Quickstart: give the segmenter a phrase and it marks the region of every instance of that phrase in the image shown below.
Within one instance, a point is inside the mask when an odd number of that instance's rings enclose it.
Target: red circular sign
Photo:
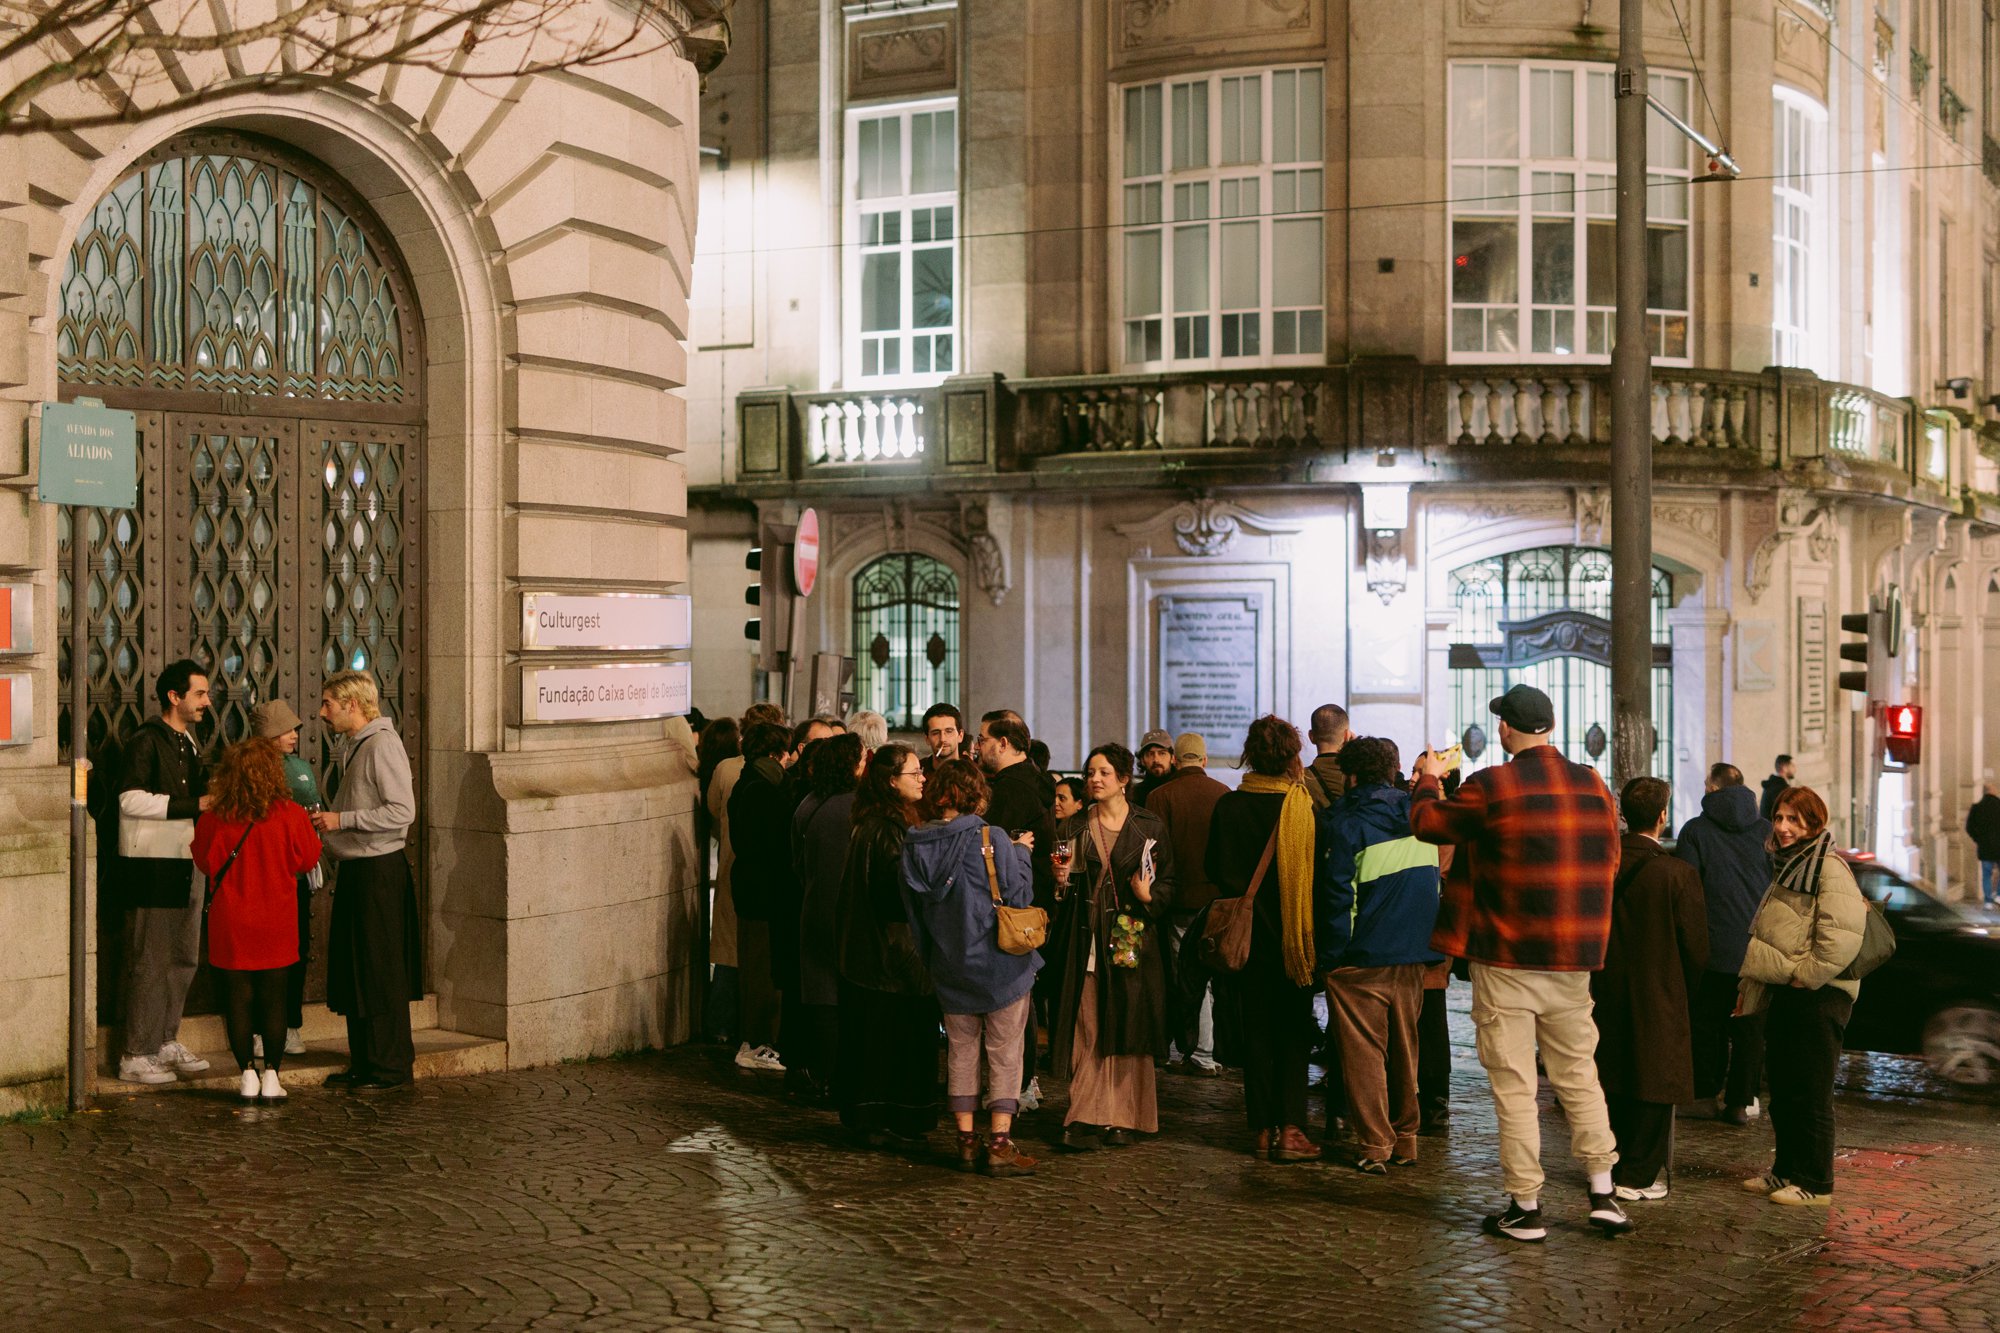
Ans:
[[[820,555],[820,528],[816,510],[807,507],[800,514],[794,539],[792,569],[794,588],[799,597],[809,597],[816,582]]]

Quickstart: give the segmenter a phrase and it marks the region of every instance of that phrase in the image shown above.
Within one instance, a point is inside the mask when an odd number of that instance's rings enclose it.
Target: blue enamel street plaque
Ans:
[[[43,403],[41,409],[38,497],[43,502],[118,509],[134,507],[137,497],[137,458],[135,413],[108,408],[90,399],[66,404]]]

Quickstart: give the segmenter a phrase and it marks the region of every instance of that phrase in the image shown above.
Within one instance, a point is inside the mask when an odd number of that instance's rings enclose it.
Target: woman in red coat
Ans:
[[[320,861],[321,842],[304,810],[289,798],[281,751],[270,739],[253,738],[228,747],[210,781],[211,807],[197,819],[191,856],[208,881],[210,961],[221,977],[229,1042],[242,1073],[241,1098],[277,1100],[287,1096],[278,1079],[285,1044],[287,970],[299,960],[296,879]],[[252,1034],[262,1036],[265,1066],[260,1076],[252,1067]]]

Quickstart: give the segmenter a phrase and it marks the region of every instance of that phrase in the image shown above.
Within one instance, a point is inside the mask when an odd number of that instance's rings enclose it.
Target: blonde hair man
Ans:
[[[394,723],[381,715],[377,685],[366,671],[342,671],[326,679],[318,715],[338,738],[339,783],[328,792],[328,808],[313,815],[326,850],[337,866],[328,975],[328,1007],[347,1018],[350,1069],[327,1080],[358,1090],[398,1087],[410,1082],[414,1058],[408,1002],[422,996],[418,927],[410,868],[404,849],[416,813],[410,762]]]

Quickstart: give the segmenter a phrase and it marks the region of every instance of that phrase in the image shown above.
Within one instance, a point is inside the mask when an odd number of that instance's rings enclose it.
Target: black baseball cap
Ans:
[[[1527,733],[1545,733],[1554,727],[1553,703],[1543,691],[1526,684],[1517,684],[1489,702],[1489,710],[1515,730]]]

